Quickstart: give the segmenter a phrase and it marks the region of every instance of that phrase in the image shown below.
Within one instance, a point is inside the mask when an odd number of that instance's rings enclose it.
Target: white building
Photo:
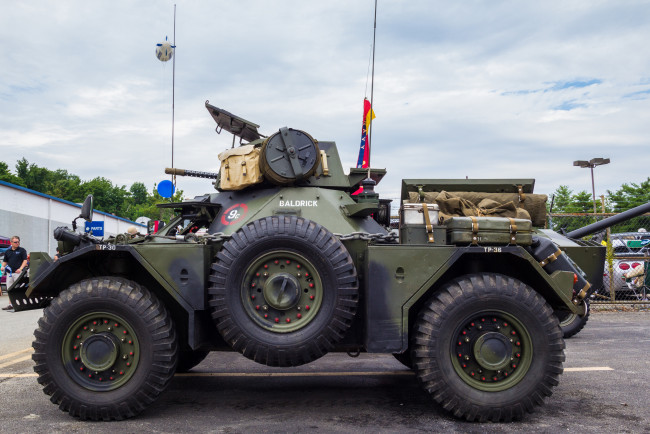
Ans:
[[[29,252],[36,251],[46,251],[52,256],[56,253],[57,242],[53,237],[53,230],[60,226],[72,227],[71,223],[81,213],[81,205],[41,193],[0,180],[0,236],[10,237],[16,235],[21,238],[21,246]],[[103,221],[104,227],[104,238],[121,233],[125,233],[129,226],[136,226],[141,233],[146,233],[146,226],[126,219],[95,210],[93,217],[93,222]],[[84,220],[77,220],[77,232],[84,232]]]

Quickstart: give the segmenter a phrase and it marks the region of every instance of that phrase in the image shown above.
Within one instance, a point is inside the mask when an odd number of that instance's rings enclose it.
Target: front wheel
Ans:
[[[82,281],[69,287],[53,300],[38,323],[33,344],[34,350],[35,371],[44,391],[59,408],[81,419],[96,420],[119,420],[134,416],[151,404],[168,385],[176,369],[177,357],[177,342],[175,329],[169,313],[158,299],[145,288],[129,280],[111,277],[100,277]]]
[[[532,412],[535,406],[542,405],[544,396],[550,396],[558,381],[564,359],[562,332],[551,308],[539,294],[522,282],[504,275],[489,273],[462,276],[443,286],[422,308],[412,334],[413,361],[417,376],[422,385],[443,408],[458,417],[473,421],[508,421],[521,418],[525,412]]]

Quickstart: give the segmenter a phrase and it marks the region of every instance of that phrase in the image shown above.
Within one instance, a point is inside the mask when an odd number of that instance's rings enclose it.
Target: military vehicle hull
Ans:
[[[598,284],[604,261],[604,248],[591,242],[571,239],[536,226],[545,197],[533,194],[534,180],[402,180],[402,209],[415,210],[415,220],[402,218],[397,234],[389,228],[389,205],[375,194],[372,186],[382,178],[386,170],[353,170],[344,174],[334,142],[310,142],[311,136],[284,127],[274,139],[263,170],[279,173],[247,179],[245,188],[237,189],[235,180],[248,176],[251,163],[238,163],[258,146],[263,154],[268,142],[257,137],[255,124],[244,124],[253,147],[226,154],[215,183],[218,191],[183,202],[163,205],[174,209],[177,217],[156,233],[144,235],[122,234],[104,241],[63,227],[54,231],[62,256],[55,262],[45,253],[31,253],[31,277],[16,284],[9,292],[16,311],[47,306],[35,334],[35,369],[46,394],[63,410],[82,419],[102,420],[123,419],[138,414],[163,391],[176,371],[190,370],[214,349],[232,349],[255,361],[272,366],[293,366],[311,362],[330,351],[391,353],[415,371],[421,383],[437,403],[456,416],[471,420],[507,421],[523,417],[550,395],[562,372],[564,341],[558,317],[586,317],[589,280]],[[501,194],[513,204],[481,206],[467,192],[489,199]],[[205,103],[218,124],[226,129],[230,114]],[[86,202],[81,217],[92,221],[92,204]],[[232,174],[226,191],[219,182],[225,173]],[[462,213],[450,218],[450,206],[464,206]],[[353,194],[363,182],[362,194]]]

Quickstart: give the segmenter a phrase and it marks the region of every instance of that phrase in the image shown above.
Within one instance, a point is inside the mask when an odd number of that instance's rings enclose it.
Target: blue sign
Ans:
[[[85,225],[85,232],[88,233],[92,231],[92,236],[103,237],[104,235],[104,221],[99,221],[87,222],[86,220]]]
[[[175,187],[171,180],[163,180],[158,184],[157,189],[158,193],[164,198],[171,198],[175,191]]]

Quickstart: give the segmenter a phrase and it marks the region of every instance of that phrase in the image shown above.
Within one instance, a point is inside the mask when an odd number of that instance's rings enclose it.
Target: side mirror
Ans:
[[[78,216],[89,222],[91,222],[93,217],[93,197],[92,195],[88,195],[85,200],[82,206],[81,212],[82,213]]]
[[[76,220],[82,218],[87,221],[91,223],[93,216],[93,195],[88,195],[84,201],[81,211],[80,215],[74,219],[72,223],[73,231],[76,231],[77,227]]]

